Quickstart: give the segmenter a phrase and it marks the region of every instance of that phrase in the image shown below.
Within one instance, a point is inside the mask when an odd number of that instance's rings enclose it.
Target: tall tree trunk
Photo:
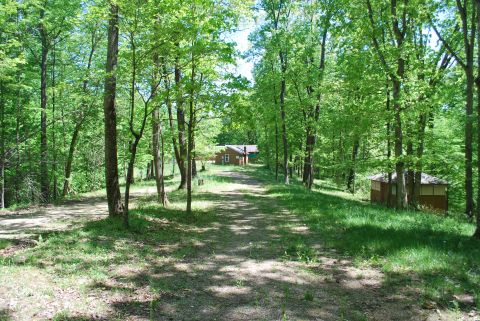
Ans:
[[[4,121],[5,115],[5,106],[3,96],[4,93],[3,88],[0,83],[0,209],[6,208],[5,201],[5,165],[6,161],[5,148],[5,125]]]
[[[321,99],[322,95],[318,88],[317,90],[316,98],[317,100],[315,108],[311,107],[314,111],[307,114],[304,120],[308,123],[313,121],[313,125],[309,124],[307,125],[306,150],[305,161],[303,175],[303,182],[309,190],[312,188],[314,179],[314,153],[317,137],[317,132],[316,125],[320,116]],[[330,25],[330,18],[328,18],[328,22],[323,31],[321,45],[319,70],[320,74],[318,82],[321,83],[323,78],[323,74],[326,63],[326,45],[328,32]],[[308,95],[311,96],[316,92],[313,86],[310,85],[306,87]],[[314,59],[310,60],[314,62]]]
[[[476,33],[480,32],[477,28],[478,18],[477,0],[473,1],[456,1],[457,11],[460,17],[463,42],[463,49],[465,53],[465,58],[463,59],[457,54],[453,47],[444,39],[434,24],[432,26],[437,36],[464,71],[466,76],[466,100],[465,143],[465,190],[466,194],[465,205],[465,214],[472,219],[474,210],[473,193],[473,132],[473,128],[474,78],[474,52]],[[467,4],[472,6],[470,12]],[[469,11],[471,16],[469,22]]]
[[[473,106],[474,96],[473,92],[474,82],[473,69],[473,65],[469,65],[467,69],[466,100],[466,112],[465,135],[465,181],[466,203],[465,213],[469,218],[473,218],[474,209],[473,194],[473,124]]]
[[[161,147],[161,164],[160,171],[157,175],[161,176],[161,189],[160,187],[161,193],[161,202],[164,207],[168,204],[168,199],[165,187],[165,141],[164,136],[161,125],[160,123],[159,131]]]
[[[79,135],[83,122],[84,121],[80,122],[77,122],[75,126],[69,146],[69,151],[67,157],[67,159],[65,165],[65,179],[62,192],[63,197],[67,196],[70,191],[71,177],[74,154]]]
[[[192,214],[192,173],[192,163],[195,144],[194,137],[196,124],[195,101],[194,102],[195,96],[195,77],[196,67],[193,54],[192,52],[191,65],[190,88],[189,111],[188,134],[187,166],[187,208],[186,210],[188,214]]]
[[[86,96],[88,92],[88,76],[90,75],[90,71],[92,63],[93,56],[96,48],[95,34],[92,35],[91,48],[90,53],[88,59],[86,77],[83,82],[82,89],[83,95],[84,95],[81,108],[82,109],[82,113],[79,119],[77,119],[69,146],[69,150],[65,167],[65,177],[62,194],[64,198],[70,191],[71,178],[72,166],[74,155],[80,132],[88,113],[87,108]]]
[[[347,180],[347,187],[349,191],[353,194],[355,193],[355,185],[356,167],[355,165],[358,153],[359,147],[359,139],[355,137],[352,149],[352,153],[351,160],[352,164],[350,168],[349,173]]]
[[[192,178],[196,178],[198,173],[197,172],[196,155],[195,148],[196,150],[195,141],[193,146],[192,163]]]
[[[392,200],[391,202],[392,188],[392,173],[390,169],[390,161],[392,152],[391,151],[391,123],[389,119],[386,125],[387,147],[387,157],[389,169],[388,174],[387,201],[387,207],[393,207]],[[391,95],[389,85],[389,81],[387,78],[386,85],[386,108],[387,112],[389,112],[391,108]]]
[[[400,95],[401,85],[399,81],[395,80],[393,82],[393,91],[394,105],[395,117],[394,130],[395,136],[394,149],[396,161],[396,209],[402,209],[406,208],[407,204],[406,195],[405,180],[404,171],[404,163],[402,159],[403,153],[403,136],[402,129],[401,112]]]
[[[411,196],[412,200],[411,202],[414,208],[418,208],[421,192],[421,176],[423,169],[423,162],[422,160],[424,151],[425,139],[425,132],[427,120],[427,114],[425,113],[420,114],[419,122],[418,145],[416,150],[416,154],[417,160],[415,168],[414,188],[414,192]]]
[[[158,200],[164,207],[167,201],[164,186],[163,167],[162,160],[164,156],[160,154],[160,137],[161,133],[160,124],[160,117],[159,106],[155,106],[152,116],[152,144],[154,160],[153,161],[154,176],[156,181],[157,194]]]
[[[477,170],[479,174],[477,177],[477,197],[476,220],[476,230],[474,234],[474,238],[480,239],[480,0],[475,0],[476,16],[477,21],[476,25],[477,31],[476,35],[477,39],[477,76],[476,80],[477,98]]]
[[[193,123],[192,124],[194,118],[193,113],[193,101],[190,104],[190,117],[188,125],[188,140],[187,163],[187,206],[186,211],[188,214],[192,214],[192,156],[193,146],[194,142]]]
[[[180,66],[178,61],[176,61],[175,66],[175,82],[177,91],[176,100],[177,122],[178,135],[179,153],[179,158],[177,161],[179,168],[181,179],[179,189],[185,189],[187,181],[186,164],[185,164],[187,156],[187,145],[185,133],[185,120],[184,101],[182,92],[181,87],[181,80],[182,78]]]
[[[307,127],[306,141],[305,154],[304,163],[303,178],[303,182],[308,189],[312,189],[314,174],[313,169],[314,171],[313,160],[313,150],[315,143],[315,137],[312,133],[312,129]]]
[[[105,138],[105,170],[106,188],[108,203],[109,214],[112,218],[123,214],[123,206],[121,202],[121,197],[119,185],[118,172],[117,140],[116,121],[116,106],[115,102],[116,90],[116,74],[118,54],[118,38],[119,34],[118,23],[118,7],[114,2],[110,2],[110,12],[108,32],[108,41],[104,99]]]
[[[286,108],[285,104],[286,86],[286,58],[284,52],[280,51],[279,55],[280,59],[281,69],[281,77],[280,100],[280,109],[282,125],[282,132],[283,154],[283,163],[284,183],[288,185],[289,184],[288,165],[288,144],[286,124]]]
[[[414,207],[413,199],[412,195],[414,195],[415,191],[415,177],[414,164],[411,160],[414,156],[414,152],[413,143],[411,139],[407,142],[406,154],[408,158],[407,180],[406,184],[407,188],[407,195],[408,205],[412,207]]]
[[[130,146],[130,156],[128,164],[127,174],[125,188],[125,200],[123,218],[123,224],[125,228],[129,228],[129,204],[130,188],[133,181],[135,161],[137,148],[138,144],[140,140],[140,137],[135,137],[134,142]]]
[[[49,199],[49,190],[48,167],[48,157],[47,134],[47,60],[49,51],[49,47],[47,31],[43,22],[45,15],[45,9],[43,6],[40,10],[40,23],[39,27],[41,44],[41,61],[40,65],[41,75],[40,83],[41,115],[41,130],[40,153],[40,178],[41,202],[48,203]]]
[[[16,154],[15,175],[16,179],[15,180],[15,200],[17,203],[20,202],[20,184],[22,176],[21,177],[21,172],[20,168],[21,164],[20,145],[20,134],[21,112],[21,93],[19,88],[17,91],[17,95],[16,118],[15,140],[16,150]]]
[[[274,83],[273,88],[273,92],[274,90],[273,96],[274,108],[274,112],[275,118],[274,116],[275,126],[275,180],[278,181],[278,177],[279,159],[279,139],[278,118],[277,105],[278,105],[276,93],[276,87]]]
[[[275,177],[276,181],[278,181],[278,177],[279,159],[279,141],[278,136],[279,134],[277,117],[275,113]],[[275,112],[276,114],[276,111]]]
[[[56,95],[55,91],[56,83],[56,75],[55,71],[56,63],[56,49],[54,44],[52,55],[53,56],[52,63],[52,72],[51,76],[52,78],[52,96],[51,100],[52,104],[52,136],[53,158],[52,170],[53,178],[53,200],[56,201],[58,194],[58,189],[57,166],[57,158],[56,133]]]

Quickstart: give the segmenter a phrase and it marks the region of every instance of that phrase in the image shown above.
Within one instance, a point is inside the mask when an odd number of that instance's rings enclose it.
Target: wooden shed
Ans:
[[[215,158],[215,164],[220,165],[237,165],[241,166],[249,163],[249,160],[251,160],[253,155],[258,155],[258,149],[256,145],[225,145],[216,153]]]
[[[424,173],[421,173],[421,186],[419,199],[418,201],[420,206],[436,211],[448,211],[448,182]],[[383,173],[368,177],[370,178],[371,184],[371,202],[387,204],[390,197],[390,204],[394,204],[396,196],[396,173],[392,173],[392,183],[390,196],[388,193],[389,189],[388,182],[388,174]],[[407,198],[411,197],[407,194]]]

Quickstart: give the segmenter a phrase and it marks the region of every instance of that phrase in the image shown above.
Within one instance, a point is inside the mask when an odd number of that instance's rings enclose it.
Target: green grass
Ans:
[[[7,240],[1,240],[0,238],[0,250],[4,249],[12,245],[12,242]]]
[[[386,276],[386,283],[392,286],[401,287],[412,285],[421,289],[424,299],[433,300],[444,306],[453,307],[457,305],[453,298],[454,294],[468,293],[475,297],[477,308],[480,308],[480,242],[471,238],[474,231],[474,225],[458,219],[441,217],[431,213],[404,211],[398,211],[359,201],[349,194],[329,187],[323,189],[318,187],[309,192],[297,181],[288,186],[275,182],[271,173],[258,167],[250,167],[242,170],[266,183],[267,189],[267,197],[277,200],[282,206],[302,218],[318,240],[310,240],[306,238],[287,238],[286,255],[304,261],[312,261],[314,253],[309,247],[310,243],[321,242],[324,247],[334,249],[353,260],[355,264],[380,267]]]
[[[300,217],[312,233],[304,235],[291,235],[288,223],[279,223],[280,240],[272,241],[272,253],[281,253],[283,259],[314,263],[322,259],[318,251],[333,249],[359,266],[365,265],[379,267],[385,274],[384,286],[396,289],[411,286],[421,289],[423,300],[433,300],[446,307],[457,308],[453,295],[468,293],[475,296],[476,306],[480,309],[480,243],[470,237],[474,229],[474,225],[452,218],[445,218],[428,213],[397,211],[359,201],[350,195],[329,186],[309,191],[296,182],[288,186],[275,182],[271,173],[257,166],[250,166],[246,168],[212,166],[207,172],[199,173],[206,185],[199,187],[195,181],[194,216],[185,215],[185,191],[176,191],[168,193],[170,204],[166,209],[157,203],[154,195],[135,200],[137,207],[131,210],[131,229],[125,230],[119,221],[108,219],[93,221],[71,231],[44,233],[37,246],[0,260],[0,282],[45,272],[54,280],[39,289],[49,295],[55,291],[55,286],[78,289],[86,297],[96,289],[108,289],[113,293],[129,293],[146,284],[152,293],[175,292],[188,286],[175,277],[166,280],[146,274],[139,279],[122,278],[121,271],[142,271],[149,267],[156,267],[160,270],[176,261],[193,258],[207,251],[213,252],[217,243],[226,241],[223,232],[215,228],[223,219],[215,209],[219,196],[215,189],[232,182],[231,178],[217,175],[224,169],[244,171],[265,183],[267,194],[247,194],[246,198],[256,204],[265,213],[269,213],[270,206],[275,203],[275,208],[283,207]],[[179,184],[175,177],[167,182],[170,191]],[[313,293],[305,292],[304,301],[314,301]],[[136,186],[154,186],[154,181],[144,181]],[[25,296],[23,304],[35,305],[34,301]],[[364,318],[346,313],[346,319],[360,319]],[[47,281],[32,276],[36,284]],[[234,286],[243,287],[243,280],[239,279]],[[10,246],[5,242],[0,242],[0,248]],[[113,279],[117,281],[113,286],[108,282]],[[313,245],[322,245],[322,250]],[[36,308],[41,312],[43,305]],[[57,319],[63,319],[61,312]]]
[[[154,195],[136,199],[137,206],[130,211],[130,229],[124,229],[121,220],[107,218],[89,222],[74,230],[44,233],[39,236],[37,245],[7,257],[0,257],[0,284],[4,283],[13,286],[11,280],[24,276],[40,274],[49,276],[38,280],[47,296],[55,292],[56,286],[76,289],[87,299],[88,293],[97,289],[107,289],[113,292],[133,293],[135,289],[131,282],[149,283],[149,289],[154,293],[164,290],[164,285],[149,275],[140,276],[141,280],[118,281],[124,285],[111,287],[108,282],[112,280],[123,280],[119,277],[123,272],[141,271],[153,266],[171,266],[173,262],[198,255],[198,251],[209,245],[211,238],[206,231],[213,229],[212,224],[223,220],[215,214],[215,194],[209,193],[213,186],[220,186],[229,180],[215,175],[216,171],[201,173],[206,185],[201,187],[195,186],[193,209],[193,215],[187,215],[185,211],[186,192],[177,190],[178,182],[177,178],[168,181],[168,188],[174,192],[168,193],[170,203],[167,209],[157,203]],[[23,304],[29,304],[31,310],[42,311],[43,306],[19,292],[23,286],[19,285],[18,298]],[[143,181],[135,187],[155,185],[155,181]],[[11,246],[9,242],[0,241],[0,248]],[[23,288],[34,286],[28,280]],[[61,313],[55,319],[64,319]]]

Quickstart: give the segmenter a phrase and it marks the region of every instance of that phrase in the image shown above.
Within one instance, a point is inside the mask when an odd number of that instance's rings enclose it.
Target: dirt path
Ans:
[[[305,263],[283,259],[285,252],[281,236],[310,238],[308,229],[295,217],[279,208],[258,181],[238,172],[225,172],[220,174],[234,178],[235,182],[220,190],[216,190],[218,209],[224,219],[222,225],[206,240],[208,251],[202,247],[193,259],[184,260],[160,271],[149,271],[149,278],[163,283],[165,291],[159,300],[154,315],[156,320],[366,320],[424,320],[413,304],[403,293],[391,293],[382,287],[382,274],[375,270],[353,268],[352,263],[325,254],[318,263]],[[128,312],[124,311],[133,319],[148,319],[146,315]],[[135,302],[125,302],[128,307]]]
[[[139,265],[116,266],[113,261],[108,276],[101,284],[68,286],[60,290],[60,276],[47,274],[37,268],[35,278],[44,277],[52,295],[40,300],[49,308],[29,319],[50,319],[60,311],[66,311],[66,316],[57,320],[226,320],[230,321],[251,320],[352,320],[455,320],[428,316],[415,300],[415,289],[391,287],[378,270],[367,268],[359,268],[332,252],[328,252],[321,247],[321,236],[310,232],[297,217],[282,209],[259,182],[244,174],[236,172],[219,172],[232,183],[222,184],[204,192],[213,201],[218,221],[206,227],[193,227],[198,235],[189,241],[190,251],[183,257],[171,257],[160,248],[166,244],[158,244],[158,256]],[[46,226],[50,228],[58,222],[77,216],[79,220],[105,215],[104,202],[99,200],[57,207],[52,211],[32,215],[30,223],[36,228]],[[290,247],[298,241],[308,241],[309,247],[303,252],[315,251],[319,255],[317,261],[309,262],[301,258],[297,261]],[[16,226],[10,224],[10,232],[1,227],[2,233],[19,234],[26,229],[20,223]],[[22,288],[40,283],[22,280],[25,284]],[[5,218],[0,223],[14,222],[14,218]],[[37,293],[48,292],[44,290],[29,290]],[[203,196],[197,193],[197,200]],[[18,320],[28,320],[20,316]],[[186,244],[174,244],[181,247]]]
[[[105,197],[95,196],[97,197],[87,197],[81,200],[75,201],[68,201],[61,205],[50,205],[22,210],[12,213],[0,214],[0,240],[4,239],[18,241],[25,241],[37,237],[38,234],[48,231],[58,231],[67,229],[78,225],[83,222],[104,218],[107,214],[107,206]],[[132,193],[133,198],[143,195],[154,194],[156,191],[154,187],[144,187],[135,189]]]

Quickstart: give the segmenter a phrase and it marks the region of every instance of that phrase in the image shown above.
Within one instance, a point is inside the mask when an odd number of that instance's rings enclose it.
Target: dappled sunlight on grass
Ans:
[[[313,237],[318,239],[328,248],[333,248],[350,257],[358,264],[368,264],[380,267],[388,275],[396,275],[396,282],[400,285],[410,284],[413,276],[416,285],[420,287],[425,297],[450,306],[454,294],[468,293],[476,297],[476,304],[480,309],[480,242],[471,238],[474,231],[473,224],[450,217],[442,217],[432,213],[397,211],[376,205],[372,205],[353,198],[350,194],[338,191],[315,189],[310,192],[298,183],[287,186],[274,182],[270,173],[265,170],[246,168],[245,171],[266,183],[268,197],[276,199],[286,208],[300,217],[314,233]]]

